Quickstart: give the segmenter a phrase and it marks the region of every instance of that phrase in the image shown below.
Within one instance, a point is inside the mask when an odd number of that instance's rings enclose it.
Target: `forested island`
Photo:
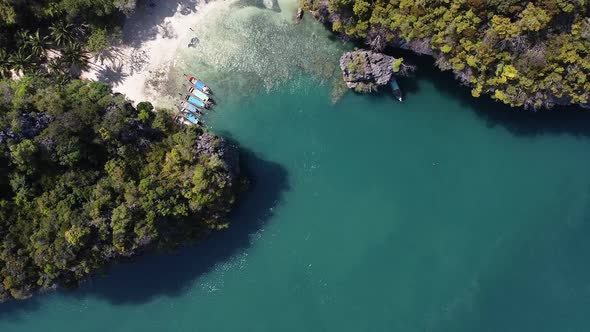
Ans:
[[[227,227],[226,217],[243,182],[239,170],[237,149],[220,138],[215,137],[195,126],[183,128],[176,124],[165,110],[153,111],[150,103],[140,103],[136,109],[121,95],[113,95],[106,84],[74,81],[64,86],[53,85],[45,79],[27,78],[16,82],[0,81],[0,239],[0,298],[25,298],[35,290],[60,285],[73,285],[114,259],[131,256],[153,247],[170,248],[202,238],[211,230]]]
[[[186,128],[174,122],[169,111],[155,108],[148,101],[135,105],[105,84],[80,80],[80,74],[101,58],[108,57],[110,48],[120,41],[122,24],[138,5],[135,0],[0,0],[0,218],[0,299],[25,298],[37,291],[59,286],[73,286],[111,262],[157,248],[171,248],[201,239],[213,230],[225,228],[229,212],[246,181],[240,172],[238,151],[235,146],[197,126]],[[360,91],[370,91],[387,82],[392,74],[409,71],[402,60],[380,55],[395,47],[433,56],[439,69],[453,71],[461,82],[471,87],[473,96],[488,95],[509,105],[531,109],[550,108],[556,104],[589,106],[590,34],[589,5],[582,1],[562,0],[539,1],[483,0],[415,1],[411,0],[302,0],[305,8],[343,37],[363,42],[371,51],[355,51],[341,60],[341,67],[348,75],[348,85]]]
[[[303,7],[344,37],[361,41],[375,51],[383,51],[389,48],[402,48],[433,56],[440,70],[451,70],[460,81],[469,86],[474,97],[486,94],[497,100],[512,106],[533,109],[550,108],[555,105],[568,105],[573,104],[590,107],[590,83],[587,78],[590,73],[590,21],[588,17],[590,6],[586,1],[568,0],[525,1],[509,0],[458,0],[436,1],[394,0],[302,0]]]
[[[172,248],[199,240],[212,231],[228,227],[227,215],[246,181],[240,172],[237,147],[197,126],[184,127],[176,123],[167,109],[156,109],[148,102],[142,102],[135,107],[124,95],[113,93],[107,84],[79,80],[77,75],[88,66],[91,57],[99,57],[117,40],[124,17],[135,7],[135,1],[115,0],[87,1],[83,0],[29,1],[0,0],[0,77],[0,129],[0,300],[27,298],[36,291],[59,286],[74,286],[112,261],[134,256],[147,250]]]

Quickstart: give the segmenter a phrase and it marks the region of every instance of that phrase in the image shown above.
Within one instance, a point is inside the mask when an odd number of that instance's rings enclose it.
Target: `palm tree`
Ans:
[[[33,63],[32,58],[32,54],[27,54],[24,48],[19,48],[19,50],[15,53],[10,56],[9,61],[11,65],[13,70],[14,70],[18,73],[29,71],[32,67]]]
[[[47,62],[46,67],[48,73],[55,75],[59,75],[64,73],[64,67],[62,61],[59,59],[52,59]]]
[[[67,64],[65,64],[60,58],[55,58],[48,61],[45,66],[45,72],[42,74],[47,77],[51,78],[52,82],[58,85],[63,85],[70,81],[71,77],[67,72],[69,68],[66,68]]]
[[[88,53],[84,50],[81,44],[77,42],[70,42],[62,49],[61,61],[66,64],[70,66],[70,73],[74,76],[89,67],[89,57]]]
[[[64,45],[74,40],[75,33],[75,29],[73,24],[60,21],[58,21],[49,28],[51,32],[49,33],[57,45]]]
[[[27,44],[30,48],[33,55],[37,57],[44,57],[46,52],[49,47],[48,40],[49,38],[46,36],[41,36],[38,29],[34,34],[29,35],[27,42]]]
[[[3,49],[0,48],[0,78],[6,78],[10,75],[9,74],[11,68],[10,63],[10,59],[7,52]]]
[[[28,30],[20,30],[16,32],[15,39],[18,47],[23,47],[27,43],[30,34]]]

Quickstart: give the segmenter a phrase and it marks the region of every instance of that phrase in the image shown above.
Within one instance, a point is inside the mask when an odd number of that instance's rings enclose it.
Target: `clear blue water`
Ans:
[[[309,73],[294,76],[287,70],[269,91],[261,86],[240,90],[225,82],[211,82],[218,104],[205,120],[214,132],[238,141],[243,149],[244,168],[255,182],[233,215],[231,229],[219,233],[201,245],[165,255],[148,255],[128,264],[119,265],[76,290],[55,292],[25,301],[0,305],[0,332],[47,331],[327,331],[540,332],[589,331],[590,303],[590,116],[583,113],[530,114],[472,98],[448,76],[434,72],[426,61],[416,59],[421,69],[416,78],[399,81],[408,98],[399,104],[389,95],[365,96],[348,93],[336,104],[331,103],[333,87]]]
[[[201,245],[169,255],[146,256],[133,263],[116,266],[105,276],[99,277],[78,290],[39,296],[29,301],[0,305],[0,331],[479,331],[587,331],[590,297],[589,155],[588,116],[580,114],[556,115],[526,115],[483,101],[473,101],[448,78],[425,70],[413,82],[403,81],[409,93],[406,103],[397,103],[391,97],[348,94],[337,104],[331,104],[329,88],[303,77],[273,91],[247,96],[217,90],[219,105],[206,119],[215,131],[239,141],[244,150],[246,168],[256,183],[232,218],[234,226]]]

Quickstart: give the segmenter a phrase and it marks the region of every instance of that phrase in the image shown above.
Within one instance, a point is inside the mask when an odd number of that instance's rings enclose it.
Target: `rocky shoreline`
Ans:
[[[381,53],[368,50],[358,50],[345,53],[340,59],[340,67],[343,73],[343,78],[348,88],[353,89],[357,92],[364,93],[376,91],[378,87],[386,85],[397,75],[405,76],[414,69],[412,66],[403,65],[403,58],[397,58]]]
[[[496,87],[492,84],[482,87],[480,83],[474,84],[474,69],[467,65],[457,65],[444,50],[433,47],[434,42],[432,37],[421,38],[415,37],[408,41],[393,31],[377,25],[370,25],[363,37],[353,37],[343,32],[333,32],[344,40],[357,39],[373,52],[382,52],[387,49],[396,48],[410,51],[418,55],[429,55],[435,59],[435,64],[441,71],[452,71],[455,77],[461,84],[471,88],[474,98],[486,94],[495,99],[515,107],[522,107],[533,110],[544,108],[549,109],[556,105],[564,106],[571,105],[576,105],[586,109],[590,108],[590,100],[566,93],[562,88],[562,83],[558,81],[546,88],[526,94],[521,87],[512,87],[517,90],[517,101],[508,100],[506,94],[506,86]],[[309,12],[316,19],[333,31],[338,31],[343,22],[349,22],[353,14],[347,11],[330,10],[329,0],[302,0],[302,7]],[[372,85],[357,84],[354,80],[348,81],[345,74],[345,80],[348,86],[356,89],[360,86],[360,90],[371,89]]]

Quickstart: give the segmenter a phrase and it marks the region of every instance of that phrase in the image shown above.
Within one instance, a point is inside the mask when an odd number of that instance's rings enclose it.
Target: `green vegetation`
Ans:
[[[331,22],[333,30],[351,37],[363,40],[375,49],[380,50],[389,45],[405,47],[420,53],[432,54],[441,70],[452,70],[461,81],[472,87],[472,95],[490,94],[494,98],[512,106],[523,106],[530,109],[548,108],[556,104],[590,104],[590,83],[587,78],[590,73],[590,37],[589,2],[577,0],[544,0],[526,1],[504,0],[455,0],[433,1],[398,0],[328,0],[327,10],[322,10],[322,3],[318,0],[303,0],[304,6]]]
[[[392,71],[393,73],[397,73],[400,72],[401,67],[403,63],[404,59],[403,57],[399,57],[401,58],[396,58],[393,62],[392,67]]]
[[[89,51],[99,57],[105,53],[120,33],[119,23],[135,8],[136,0],[41,0],[33,1],[11,0],[0,0],[0,78],[26,74],[34,74],[54,77],[56,81],[64,83],[77,76],[88,65]]]
[[[224,161],[237,152],[224,141],[205,132],[195,125],[185,129],[177,125],[165,110],[154,112],[150,103],[140,103],[136,109],[121,95],[112,94],[107,85],[76,80],[62,86],[52,85],[44,78],[26,76],[18,81],[0,80],[0,298],[23,298],[35,291],[56,285],[73,285],[114,259],[131,256],[149,248],[168,248],[199,239],[212,230],[226,227],[226,217],[241,183],[236,166]]]
[[[347,71],[351,73],[352,74],[360,74],[364,73],[364,67],[368,65],[368,61],[365,55],[366,54],[361,53],[353,56],[352,60],[347,63],[346,66]]]

